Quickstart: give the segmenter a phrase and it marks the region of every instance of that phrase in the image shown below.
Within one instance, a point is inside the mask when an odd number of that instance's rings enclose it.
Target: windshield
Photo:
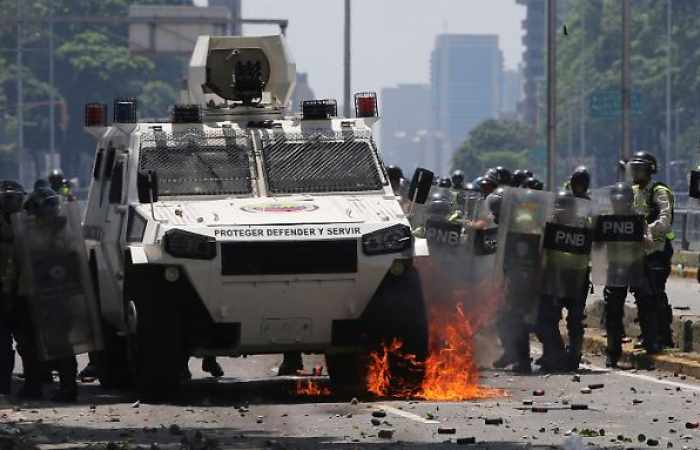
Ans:
[[[309,137],[278,136],[273,139],[264,139],[262,152],[265,172],[269,192],[273,194],[334,192],[351,192],[377,190],[383,187],[373,147],[369,140],[358,140],[352,137],[344,140],[339,136],[324,136],[318,135]]]
[[[231,129],[205,133],[200,130],[192,129],[184,132],[168,133],[156,130],[152,133],[143,136],[138,170],[144,171],[153,170],[157,172],[159,181],[159,194],[165,196],[210,195],[239,195],[250,194],[252,190],[249,148],[249,139],[242,135],[236,136]]]

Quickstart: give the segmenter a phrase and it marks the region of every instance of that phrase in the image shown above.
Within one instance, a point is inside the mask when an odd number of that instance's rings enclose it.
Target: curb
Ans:
[[[670,372],[674,374],[689,376],[700,380],[700,361],[696,360],[677,352],[669,351],[656,355],[647,356],[643,350],[635,350],[632,344],[623,344],[623,351],[620,361],[624,363],[628,364],[637,369],[648,369],[651,362],[658,369]],[[591,334],[591,329],[588,328],[584,337],[584,351],[590,353],[605,354],[606,346],[606,339],[603,335],[597,334]]]
[[[687,267],[679,264],[677,265],[673,265],[672,268],[671,276],[679,278],[697,279],[698,275],[698,267]]]

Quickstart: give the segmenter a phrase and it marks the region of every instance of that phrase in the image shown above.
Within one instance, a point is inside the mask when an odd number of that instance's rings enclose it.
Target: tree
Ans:
[[[527,166],[529,142],[532,130],[521,122],[514,120],[500,120],[490,119],[481,123],[470,132],[467,139],[454,155],[452,163],[453,169],[460,169],[464,171],[467,178],[474,178],[482,174],[487,168],[501,165],[512,170]]]

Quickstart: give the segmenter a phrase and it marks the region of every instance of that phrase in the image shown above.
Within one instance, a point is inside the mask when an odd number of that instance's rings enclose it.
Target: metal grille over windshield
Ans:
[[[160,195],[169,196],[204,195],[240,195],[252,193],[249,148],[249,141],[246,135],[237,135],[230,129],[213,132],[204,132],[198,129],[192,129],[183,132],[167,133],[158,130],[143,136],[140,156],[139,167],[141,171],[155,170],[158,174]]]
[[[382,189],[382,183],[372,145],[369,140],[360,140],[350,135],[346,140],[339,136],[312,135],[308,136],[291,136],[287,135],[263,138],[263,159],[269,191],[274,194],[322,192],[356,192]]]

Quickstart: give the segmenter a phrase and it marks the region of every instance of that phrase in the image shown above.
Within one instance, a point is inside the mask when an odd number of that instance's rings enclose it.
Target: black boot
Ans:
[[[77,399],[77,362],[74,356],[56,360],[56,366],[59,372],[59,379],[60,383],[59,390],[52,395],[51,400],[55,402],[68,403],[74,403]]]
[[[224,375],[224,371],[218,363],[215,357],[211,356],[207,356],[202,359],[202,370],[209,373],[212,377],[219,378]]]
[[[300,352],[285,352],[282,364],[279,367],[278,372],[278,376],[296,375],[298,372],[303,370],[303,364],[302,357]]]

